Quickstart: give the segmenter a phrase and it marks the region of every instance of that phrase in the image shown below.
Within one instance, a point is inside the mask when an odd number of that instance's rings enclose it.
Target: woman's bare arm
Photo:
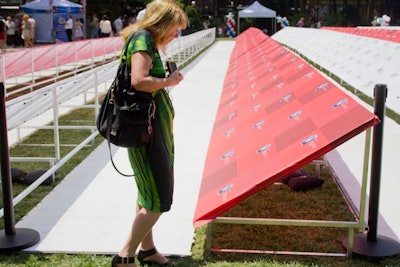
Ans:
[[[183,78],[179,71],[176,71],[166,78],[159,78],[150,76],[149,72],[152,64],[152,58],[146,51],[140,51],[133,54],[131,58],[131,83],[134,88],[140,91],[153,92],[165,87],[173,86],[178,84]]]

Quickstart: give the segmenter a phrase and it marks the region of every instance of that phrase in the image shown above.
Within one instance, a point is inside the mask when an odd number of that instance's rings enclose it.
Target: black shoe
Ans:
[[[142,267],[143,266],[157,266],[162,267],[175,266],[174,262],[170,260],[162,264],[152,261],[144,260],[146,258],[156,254],[157,253],[158,253],[156,249],[154,247],[153,249],[147,250],[146,251],[140,250],[137,257]]]
[[[118,263],[119,264],[130,264],[135,263],[135,257],[120,257],[119,255],[115,255],[112,259],[111,264],[112,267],[116,267]]]

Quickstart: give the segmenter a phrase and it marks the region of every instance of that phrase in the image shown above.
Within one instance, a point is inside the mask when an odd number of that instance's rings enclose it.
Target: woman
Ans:
[[[13,47],[16,45],[15,35],[16,33],[16,26],[14,20],[10,17],[12,16],[8,16],[7,19],[6,23],[7,27],[7,39],[6,37],[7,45]]]
[[[32,47],[33,45],[32,41],[31,40],[31,29],[32,29],[31,25],[29,21],[30,16],[28,14],[24,14],[22,18],[22,23],[21,25],[22,33],[21,35],[24,40],[24,45],[27,49],[27,47]]]
[[[75,40],[83,40],[83,25],[82,18],[77,18],[75,21],[74,39]]]
[[[2,16],[0,16],[0,46],[1,52],[5,52],[7,47],[6,40],[7,35],[6,34],[7,30],[7,26],[5,21],[4,20]]]
[[[166,45],[176,37],[179,31],[188,25],[188,17],[175,1],[169,0],[155,0],[148,4],[145,15],[140,21],[125,28],[121,33],[126,42],[124,47],[127,51],[127,62],[131,70],[131,82],[134,88],[141,91],[151,92],[156,102],[156,115],[153,127],[153,137],[148,146],[128,149],[128,154],[131,165],[135,173],[135,178],[138,189],[138,196],[136,208],[136,215],[130,233],[125,244],[119,252],[112,260],[112,266],[135,266],[135,253],[140,244],[140,250],[137,257],[141,265],[166,266],[174,264],[156,250],[152,234],[152,228],[163,212],[169,211],[172,203],[174,146],[172,128],[172,123],[174,112],[168,93],[164,88],[178,84],[183,78],[179,71],[173,72],[169,77],[165,77],[165,69],[157,50],[164,50]]]

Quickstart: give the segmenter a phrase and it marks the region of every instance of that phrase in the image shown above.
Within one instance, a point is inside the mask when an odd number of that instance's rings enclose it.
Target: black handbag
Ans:
[[[131,77],[129,69],[126,62],[127,49],[125,49],[124,55],[118,68],[116,76],[113,82],[108,90],[102,103],[96,121],[96,125],[99,132],[107,141],[109,146],[111,160],[114,167],[119,173],[125,176],[133,176],[121,173],[116,167],[112,159],[110,143],[120,147],[140,147],[149,143],[151,139],[153,130],[152,125],[155,115],[156,105],[151,93],[144,92],[136,90],[131,84]]]

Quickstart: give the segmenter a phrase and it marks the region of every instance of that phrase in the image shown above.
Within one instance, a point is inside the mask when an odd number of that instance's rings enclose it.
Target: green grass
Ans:
[[[84,148],[57,170],[55,183],[50,186],[41,186],[36,189],[25,199],[16,205],[14,209],[15,220],[18,221],[43,199],[73,168],[83,161],[95,148],[103,142],[103,138],[97,137],[91,145]],[[53,130],[46,130],[42,129],[35,132],[26,138],[20,143],[10,148],[10,157],[54,157],[54,135]],[[61,158],[66,155],[74,148],[71,144],[77,144],[81,142],[92,133],[88,130],[60,130],[60,141],[61,145],[60,150]],[[59,118],[59,125],[95,125],[94,110],[84,108],[75,110]],[[49,163],[45,162],[11,162],[11,167],[18,168],[28,173],[35,170],[42,169],[49,169]],[[16,196],[24,190],[27,186],[19,184],[13,184],[13,195]],[[0,218],[0,228],[3,228],[4,224],[3,218]],[[2,201],[0,207],[4,207]],[[41,146],[47,144],[50,146]]]
[[[288,219],[343,220],[354,220],[341,194],[327,169],[321,168],[321,176],[325,182],[321,188],[305,192],[292,192],[284,185],[278,185],[270,186],[244,201],[222,216]],[[273,250],[335,252],[344,253],[341,243],[347,235],[347,230],[307,227],[259,226],[214,224],[212,234],[212,247],[217,248],[224,248]],[[205,247],[206,227],[201,227],[196,230],[191,256],[177,260],[177,266],[188,267],[263,267],[267,266],[276,267],[290,266],[288,267],[318,266],[347,267],[400,266],[400,258],[385,258],[377,262],[363,258],[356,258],[304,256],[232,253],[219,253],[205,254]],[[14,253],[0,253],[0,267],[38,266],[43,267],[92,267],[110,266],[111,255],[76,254],[70,255],[58,253],[50,254],[16,252]],[[57,171],[55,184],[48,186],[41,186],[15,207],[15,217],[17,222],[34,207],[76,166],[81,162],[104,140],[98,136],[92,145],[86,147]],[[27,138],[20,144],[10,149],[10,155],[14,157],[45,156],[54,155],[54,147],[35,146],[31,144],[53,144],[53,132],[48,130],[39,130]],[[94,111],[90,109],[78,109],[60,118],[60,125],[94,125]],[[91,131],[81,130],[62,130],[60,134],[61,144],[77,144],[89,135]],[[12,163],[12,167],[18,167],[28,172],[36,169],[49,167],[47,163],[35,163]],[[26,186],[13,184],[14,196],[24,190]],[[61,156],[66,155],[74,147],[68,146],[61,146]],[[308,164],[307,169],[313,171],[314,167]],[[3,227],[3,220],[1,219],[0,226]]]

